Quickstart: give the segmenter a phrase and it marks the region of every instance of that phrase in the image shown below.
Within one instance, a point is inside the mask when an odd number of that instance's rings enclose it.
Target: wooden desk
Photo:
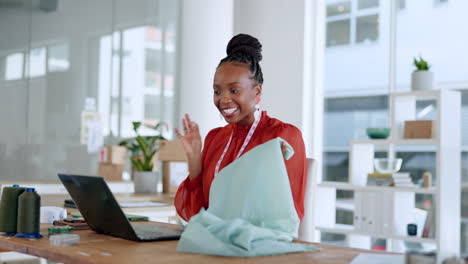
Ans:
[[[136,242],[99,234],[89,230],[73,232],[80,235],[80,245],[64,247],[56,246],[50,246],[49,241],[47,237],[40,239],[33,240],[16,238],[12,237],[0,236],[0,248],[41,257],[53,261],[68,263],[81,263],[85,264],[92,263],[110,263],[114,264],[125,263],[181,263],[185,264],[192,263],[204,263],[208,264],[231,263],[270,263],[275,264],[292,263],[339,264],[350,263],[351,260],[360,253],[368,253],[372,251],[355,249],[319,244],[314,244],[322,249],[318,252],[309,252],[265,257],[243,258],[224,257],[194,254],[182,253],[176,252],[177,241],[143,242]],[[44,223],[41,227],[41,232],[47,235],[47,229],[50,225]],[[170,224],[156,223],[162,225],[175,226]],[[149,224],[157,224],[153,222]]]
[[[328,245],[314,244],[323,250],[317,252],[312,252],[291,254],[268,257],[244,258],[220,257],[176,252],[177,241],[145,242],[135,242],[96,233],[90,230],[76,231],[73,232],[80,235],[80,244],[68,247],[50,246],[47,234],[47,229],[51,224],[41,224],[41,231],[45,238],[32,240],[4,236],[0,236],[0,249],[9,250],[41,257],[53,261],[68,263],[117,263],[181,263],[185,264],[192,263],[253,263],[293,263],[340,264],[349,263],[357,254],[371,251],[347,248]],[[140,212],[150,210],[161,210],[173,207],[173,197],[166,195],[115,194],[116,199],[120,202],[164,202],[170,205],[166,207],[136,208],[125,208],[125,212]],[[42,195],[41,200],[41,205],[58,206],[62,207],[64,199],[69,199],[69,195]],[[175,227],[175,225],[160,223],[148,222],[148,224],[157,224]]]

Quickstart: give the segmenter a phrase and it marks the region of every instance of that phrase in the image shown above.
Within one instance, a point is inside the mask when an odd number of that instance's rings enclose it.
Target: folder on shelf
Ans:
[[[361,221],[362,223],[362,205],[361,207],[362,201],[362,192],[360,191],[356,191],[354,194],[354,201],[355,205],[353,222],[354,228],[356,231],[360,231],[362,230],[361,225],[362,227]]]
[[[392,235],[393,231],[393,223],[392,225],[393,219],[393,200],[392,202],[393,196],[391,192],[380,192],[379,195],[381,208],[380,209],[380,218],[379,233],[385,235]]]
[[[428,211],[426,219],[422,233],[422,237],[430,238],[434,238],[435,236],[435,206],[434,203]]]

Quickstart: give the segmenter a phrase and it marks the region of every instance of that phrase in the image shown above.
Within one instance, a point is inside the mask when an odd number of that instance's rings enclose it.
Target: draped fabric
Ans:
[[[276,138],[255,147],[227,166],[214,178],[211,187],[209,200],[211,205],[206,211],[202,208],[200,212],[192,217],[186,226],[178,244],[177,251],[182,252],[237,257],[248,257],[265,256],[319,250],[310,244],[291,242],[298,236],[299,218],[295,209],[284,160],[293,155],[293,149],[287,144],[287,151],[284,155],[281,150],[282,138]],[[264,182],[269,182],[268,188],[264,188]]]
[[[233,136],[231,144],[220,166],[220,170],[235,160],[237,154],[242,145],[251,126],[240,126],[236,124],[228,124],[226,126],[214,129],[209,132],[205,139],[202,155],[202,172],[195,179],[191,180],[188,178],[181,183],[175,197],[175,206],[179,215],[186,221],[199,212],[201,208],[209,208],[209,196],[211,184],[214,178],[215,167],[232,133]],[[304,199],[306,183],[306,163],[305,148],[301,133],[299,129],[292,125],[270,117],[263,110],[261,119],[249,143],[246,147],[242,155],[257,146],[277,137],[280,137],[288,142],[293,148],[295,153],[290,159],[285,161],[295,208],[298,216],[302,219],[304,212]],[[264,184],[268,187],[268,181]]]

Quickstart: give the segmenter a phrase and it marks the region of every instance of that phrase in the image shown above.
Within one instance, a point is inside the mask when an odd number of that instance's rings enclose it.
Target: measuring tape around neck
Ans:
[[[261,115],[256,119],[255,120],[246,137],[235,159],[235,160],[240,157],[253,135],[253,134],[257,127],[261,119]],[[219,169],[226,153],[229,148],[233,136],[233,132],[231,132],[231,134],[227,144],[226,145],[222,154],[216,165],[215,170],[214,176],[216,177],[219,173]]]

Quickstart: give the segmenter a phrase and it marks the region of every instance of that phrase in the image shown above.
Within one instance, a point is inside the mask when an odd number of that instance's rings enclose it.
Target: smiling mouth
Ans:
[[[231,117],[235,115],[239,108],[225,108],[227,109],[222,109],[221,111],[224,117]]]

